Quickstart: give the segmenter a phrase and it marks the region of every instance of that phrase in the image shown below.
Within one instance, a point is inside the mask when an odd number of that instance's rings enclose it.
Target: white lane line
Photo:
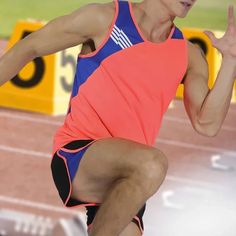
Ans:
[[[236,157],[236,151],[219,148],[209,147],[182,142],[178,141],[161,139],[162,138],[158,138],[156,141],[156,143],[166,144],[175,146],[187,148],[194,149],[202,151],[205,151],[213,153],[218,153],[216,154],[222,153],[231,156]],[[39,152],[31,150],[17,148],[13,148],[9,146],[1,145],[0,146],[0,151],[3,151],[27,155],[29,156],[33,156],[47,158],[52,158],[52,154],[49,153]]]
[[[213,183],[202,181],[189,179],[181,177],[169,175],[167,175],[166,177],[166,181],[167,180],[184,184],[194,185],[198,185],[205,188],[210,186],[211,187],[217,188],[221,188],[221,186]]]
[[[176,204],[171,201],[171,198],[172,200],[175,194],[175,192],[171,190],[167,190],[169,191],[164,191],[162,194],[163,205],[168,208],[171,208],[175,209],[180,210],[184,209],[184,206],[179,204]]]
[[[220,155],[212,155],[211,158],[211,166],[213,169],[225,171],[234,171],[234,167],[229,165],[225,165],[225,164],[219,162],[222,160],[222,156]]]
[[[0,117],[3,117],[8,118],[21,120],[26,121],[30,121],[30,122],[46,124],[57,126],[59,126],[63,124],[63,122],[53,121],[48,120],[46,119],[38,118],[34,118],[29,116],[21,115],[17,115],[5,112],[0,112]]]
[[[164,116],[163,119],[169,121],[181,123],[188,124],[191,126],[191,122],[187,119],[182,118],[178,118],[169,116]],[[221,128],[222,130],[234,132],[236,131],[236,128],[235,127],[223,125]]]
[[[19,205],[29,207],[36,208],[41,210],[45,210],[54,212],[70,214],[78,214],[78,211],[61,207],[58,207],[51,205],[43,203],[35,202],[27,200],[16,198],[0,195],[0,202],[2,202]]]
[[[217,153],[222,153],[226,154],[230,156],[236,157],[236,151],[230,150],[219,148],[212,147],[208,147],[200,145],[197,145],[189,143],[181,142],[179,141],[169,140],[158,138],[156,141],[156,143],[166,144],[181,147],[193,149],[210,152]]]
[[[68,208],[58,207],[51,205],[43,203],[35,202],[33,201],[16,198],[0,195],[0,202],[2,202],[19,205],[27,207],[36,208],[41,210],[45,210],[49,211],[62,213],[73,214],[78,215],[78,210],[70,209]],[[176,176],[168,175],[167,174],[166,180],[183,183],[193,185],[199,185],[203,187],[214,187],[219,188],[220,186],[213,183],[206,182],[193,180]]]
[[[51,125],[56,126],[61,126],[63,123],[63,121],[51,121],[46,119],[40,118],[34,118],[29,116],[23,115],[17,115],[10,113],[4,112],[0,112],[0,117],[4,117],[9,118],[16,119],[33,122],[35,123],[39,123]],[[191,124],[191,123],[188,119],[172,117],[170,116],[164,116],[163,118],[164,120],[176,122],[181,123],[188,123],[190,126]],[[236,130],[236,128],[235,127],[223,125],[221,128],[223,130],[229,131],[231,132],[235,132]]]
[[[0,150],[3,151],[15,153],[20,154],[32,156],[47,158],[51,158],[52,156],[51,154],[47,153],[39,152],[31,150],[17,148],[13,148],[9,146],[1,145],[0,146]]]

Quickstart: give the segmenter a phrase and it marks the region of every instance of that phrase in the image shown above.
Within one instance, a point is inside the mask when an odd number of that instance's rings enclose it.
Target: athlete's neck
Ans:
[[[150,31],[148,32],[158,32],[162,36],[163,32],[167,32],[172,26],[175,18],[163,3],[159,0],[143,0],[142,2],[138,3],[131,3],[135,6],[136,4],[142,13],[143,17],[143,21],[145,18],[146,25],[150,26],[146,29]]]

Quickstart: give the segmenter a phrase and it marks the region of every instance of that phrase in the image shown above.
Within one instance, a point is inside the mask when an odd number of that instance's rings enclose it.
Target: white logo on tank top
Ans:
[[[118,45],[123,49],[126,48],[131,47],[133,45],[126,34],[125,34],[123,30],[119,29],[115,24],[111,35],[111,39]]]

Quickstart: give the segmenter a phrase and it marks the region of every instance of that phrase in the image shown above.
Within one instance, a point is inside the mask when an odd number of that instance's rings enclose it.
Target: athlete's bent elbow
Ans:
[[[216,137],[218,134],[220,130],[220,129],[213,128],[209,128],[206,133],[207,135],[205,136],[212,137]]]
[[[216,129],[214,125],[214,127],[212,126],[210,126],[204,127],[198,124],[194,126],[195,131],[198,133],[203,136],[210,137],[214,137],[218,135],[220,129]]]

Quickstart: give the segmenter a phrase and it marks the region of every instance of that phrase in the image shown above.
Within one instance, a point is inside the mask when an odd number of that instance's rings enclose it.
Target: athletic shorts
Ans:
[[[101,203],[84,202],[77,199],[73,199],[71,196],[72,188],[72,182],[75,176],[84,153],[91,144],[97,140],[88,139],[90,140],[76,140],[69,143],[65,145],[56,152],[53,157],[51,162],[51,166],[52,176],[60,197],[66,207],[76,207],[76,208],[84,206],[87,210],[87,225],[89,229],[92,226],[93,220],[99,207]],[[146,206],[146,202],[143,207],[139,211],[136,216],[131,220],[137,225],[143,235],[144,228],[143,219],[142,219]]]

